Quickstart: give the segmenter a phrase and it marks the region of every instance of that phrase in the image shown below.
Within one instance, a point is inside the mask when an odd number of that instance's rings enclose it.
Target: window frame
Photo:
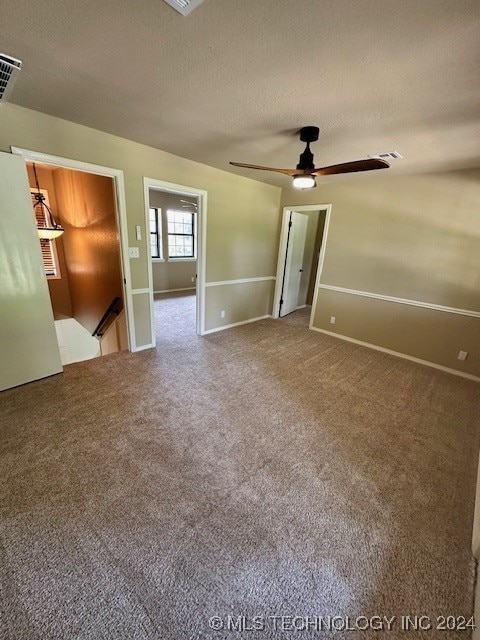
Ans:
[[[149,246],[150,256],[152,260],[164,261],[163,254],[162,229],[162,209],[159,207],[155,207],[149,206],[149,213],[154,210],[155,214],[155,221],[156,231],[151,231],[149,226],[149,231],[150,241]],[[151,239],[152,235],[156,236],[156,242],[158,255],[153,257],[152,253],[152,246]],[[149,225],[151,221],[149,215]]]
[[[196,237],[197,233],[196,222],[196,216],[194,211],[187,211],[176,209],[167,209],[166,214],[167,242],[167,248],[168,260],[177,261],[195,261],[197,258],[196,253]],[[169,217],[170,212],[184,215],[187,214],[191,215],[191,223],[192,233],[177,233],[175,232],[171,233],[168,231]],[[170,248],[169,237],[172,236],[177,236],[192,237],[192,255],[170,256]]]

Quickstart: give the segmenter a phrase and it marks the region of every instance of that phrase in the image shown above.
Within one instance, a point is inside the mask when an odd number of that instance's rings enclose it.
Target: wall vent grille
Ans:
[[[164,0],[167,4],[176,10],[184,16],[186,16],[203,2],[205,0]]]
[[[399,152],[395,151],[390,151],[392,152],[383,152],[375,155],[369,156],[367,157],[374,158],[380,158],[386,160],[391,160],[402,159],[403,157]]]
[[[7,101],[12,89],[16,78],[22,66],[22,62],[5,54],[0,53],[0,102],[4,102]]]

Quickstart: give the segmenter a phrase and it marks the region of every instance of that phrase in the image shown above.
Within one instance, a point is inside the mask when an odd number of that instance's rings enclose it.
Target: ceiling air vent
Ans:
[[[203,2],[205,0],[164,0],[165,2],[184,16],[186,16]]]
[[[404,157],[396,151],[391,151],[393,152],[383,152],[375,155],[369,156],[367,157],[374,158],[380,158],[386,160],[392,160],[401,159]]]
[[[22,66],[22,62],[5,54],[0,53],[0,102],[7,100],[17,76]]]

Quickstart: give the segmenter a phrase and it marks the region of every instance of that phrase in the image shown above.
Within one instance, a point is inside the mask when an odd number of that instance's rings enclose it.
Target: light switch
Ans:
[[[136,225],[136,238],[137,240],[141,240],[141,229],[140,225]]]
[[[129,247],[129,258],[139,258],[139,248],[137,247]]]

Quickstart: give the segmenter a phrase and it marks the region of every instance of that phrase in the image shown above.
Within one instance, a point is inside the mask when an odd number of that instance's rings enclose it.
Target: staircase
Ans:
[[[74,318],[69,318],[55,321],[55,326],[62,364],[65,365],[107,355],[119,351],[128,349],[128,343],[125,313],[120,298],[115,298],[110,305],[92,334],[86,329]]]

